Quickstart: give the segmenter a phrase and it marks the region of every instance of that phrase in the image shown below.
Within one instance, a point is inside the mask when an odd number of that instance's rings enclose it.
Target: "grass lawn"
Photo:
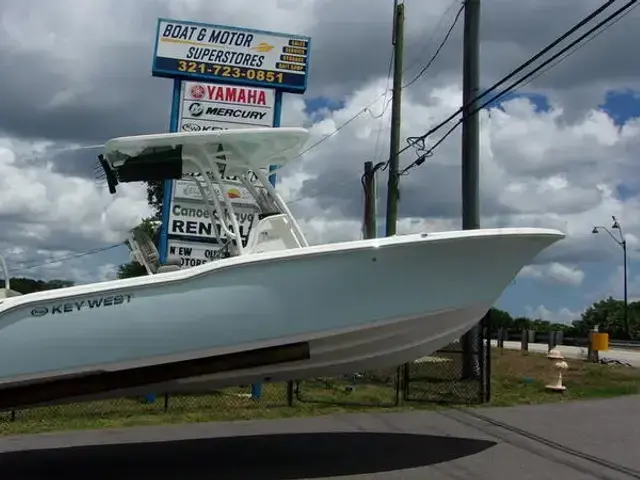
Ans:
[[[519,351],[515,351],[492,349],[492,406],[504,406],[524,404],[545,403],[555,401],[568,401],[591,398],[606,398],[632,394],[640,394],[640,369],[632,367],[596,364],[576,359],[565,359],[570,368],[563,374],[563,383],[568,389],[561,394],[544,390],[544,385],[551,382],[556,374],[551,368],[552,362],[543,355],[531,353],[527,354]]]
[[[0,414],[0,435],[8,435],[63,430],[125,427],[129,426],[228,420],[277,418],[322,415],[340,412],[409,410],[414,409],[439,408],[431,401],[437,398],[472,399],[477,393],[477,384],[463,381],[435,381],[439,375],[444,380],[459,374],[459,358],[444,355],[446,366],[432,363],[412,364],[410,378],[430,377],[430,381],[412,380],[409,389],[409,399],[421,399],[425,402],[405,401],[400,407],[396,407],[395,369],[364,374],[363,378],[329,378],[303,382],[300,387],[300,400],[296,399],[293,407],[287,406],[286,384],[264,384],[262,398],[256,401],[246,397],[250,387],[230,389],[212,394],[193,396],[170,396],[166,412],[163,398],[159,397],[155,403],[144,403],[141,399],[131,398],[17,411],[14,419],[8,412]],[[561,394],[544,391],[544,385],[553,379],[552,362],[539,354],[493,349],[492,356],[492,402],[484,406],[500,406],[565,401],[640,393],[640,369],[627,367],[590,364],[580,360],[566,359],[570,369],[563,375],[567,391]]]

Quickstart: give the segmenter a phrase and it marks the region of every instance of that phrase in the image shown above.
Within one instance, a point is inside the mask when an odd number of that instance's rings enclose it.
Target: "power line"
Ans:
[[[532,57],[481,94],[476,97],[467,105],[463,105],[456,111],[420,137],[413,137],[416,139],[420,139],[424,140],[425,138],[441,128],[478,100],[489,94],[537,60],[580,28],[597,16],[603,11],[614,3],[617,0],[609,0],[603,5],[586,17],[580,22],[548,45]],[[402,153],[413,146],[410,144],[398,153]]]
[[[296,159],[313,149],[329,138],[333,136],[364,113],[372,106],[380,100],[384,96],[385,105],[381,113],[375,117],[372,113],[372,118],[379,118],[383,116],[387,109],[390,103],[387,99],[389,89],[388,86],[393,59],[391,55],[389,66],[385,91],[373,101],[359,111],[330,133],[324,136],[297,155]],[[419,78],[425,74],[439,55],[442,49],[448,41],[453,30],[464,8],[464,4],[462,4],[444,38],[437,48],[435,53],[421,70],[412,80],[402,87],[402,90],[408,88],[416,82]],[[413,67],[418,62],[414,62],[411,66],[402,71],[406,71]],[[379,136],[376,141],[376,147],[374,151],[377,151]],[[454,1],[447,11],[448,11],[455,5]]]
[[[634,7],[627,11],[622,14],[608,25],[603,28],[598,32],[581,44],[576,46],[573,51],[568,52],[564,55],[551,64],[546,68],[539,72],[535,75],[519,86],[515,89],[516,91],[528,85],[542,75],[552,68],[563,62],[566,59],[578,50],[585,46],[618,22],[633,11],[639,5],[635,5]]]
[[[611,5],[617,0],[610,0],[605,4],[592,13],[538,53],[484,92],[476,97],[468,104],[461,107],[453,114],[421,136],[407,138],[408,145],[398,152],[400,154],[412,147],[423,153],[416,160],[401,172],[406,173],[409,169],[424,163],[425,159],[432,155],[433,150],[438,146],[463,122],[462,118],[451,128],[447,132],[437,143],[427,151],[424,146],[424,140],[441,128],[463,111],[514,76],[550,50],[580,28],[597,16],[605,9]],[[583,40],[636,3],[639,0],[632,0],[597,24],[561,50],[503,90],[481,105],[465,115],[472,115],[483,109],[488,105],[501,98],[515,89],[521,87],[522,83],[541,70],[566,52],[573,48]],[[571,52],[567,56],[575,52],[577,48]]]
[[[461,14],[464,10],[465,6],[462,4],[459,9],[454,19],[445,36],[430,59],[417,75],[410,81],[406,85],[402,86],[402,89],[408,88],[420,78],[428,70],[439,55],[442,49],[448,41],[453,30],[459,19]]]
[[[408,145],[398,151],[398,156],[413,147],[423,152],[416,160],[399,173],[404,174],[412,168],[421,165],[433,152],[463,121],[459,120],[438,142],[425,152],[424,143],[425,139],[443,127],[467,108],[490,93],[494,91],[526,68],[596,17],[606,9],[614,4],[616,0],[608,0],[607,2],[587,16],[528,60],[471,101],[468,105],[464,105],[451,115],[421,136],[407,138]],[[547,61],[521,78],[520,82],[538,71],[550,62]],[[366,110],[363,109],[329,136],[334,134]],[[319,190],[306,198],[313,198],[321,194],[325,190]],[[309,151],[327,138],[327,136],[307,149],[303,153]],[[551,62],[564,52],[566,48],[551,58]],[[287,204],[297,203],[305,199],[305,198],[298,198]],[[480,109],[495,100],[497,96],[482,105]],[[352,180],[339,184],[338,188],[349,184]],[[631,0],[623,9],[634,3],[638,0]],[[475,114],[479,109],[475,110],[468,115]],[[599,25],[606,23],[610,17]],[[615,16],[620,10],[611,15]],[[586,36],[582,35],[578,41]],[[502,92],[503,96],[509,92]],[[570,46],[575,45],[575,40]],[[587,34],[591,34],[592,29]],[[377,98],[372,104],[378,100]]]
[[[17,272],[21,271],[49,265],[62,262],[69,261],[78,258],[99,253],[113,249],[124,245],[124,243],[120,243],[104,247],[93,249],[83,252],[65,257],[63,257],[45,262],[39,263],[23,266],[18,268],[10,269]]]
[[[445,11],[441,16],[431,34],[423,45],[419,50],[426,50],[438,31],[445,17],[452,11],[458,0],[454,0]],[[407,72],[420,62],[422,55],[419,55],[413,60],[409,66],[403,69],[403,74]],[[461,3],[464,4],[464,2]]]
[[[387,90],[381,94],[373,101],[364,107],[342,124],[334,129],[332,132],[322,137],[317,141],[299,153],[295,158],[299,158],[325,141],[336,134],[345,127],[351,123],[359,117],[365,112],[369,111],[369,108],[379,101],[381,98],[387,94]]]
[[[385,92],[368,105],[359,111],[353,116],[334,130],[301,152],[297,157],[299,157],[303,155],[319,145],[327,139],[336,134],[366,111],[382,97],[385,99],[385,105],[381,114],[373,118],[379,118],[384,115],[390,102],[386,100],[389,89],[388,86],[392,70],[393,54],[390,59],[387,77]],[[425,74],[439,55],[442,49],[448,41],[454,28],[458,21],[461,14],[464,10],[464,2],[456,14],[454,19],[443,39],[430,59],[416,76],[409,82],[401,87],[404,90],[414,84],[419,78]],[[312,198],[322,193],[322,191],[317,192],[304,198],[297,198],[291,201],[287,202],[287,204],[297,203],[307,198]],[[378,132],[374,149],[374,163],[376,159],[380,135],[380,128]],[[446,13],[452,9],[456,2],[453,2],[441,18],[439,23],[441,23]],[[411,66],[402,71],[406,71],[413,67],[417,62],[414,62]],[[351,182],[347,181],[339,186],[347,185]],[[386,164],[383,165],[382,170],[386,170]]]
[[[383,117],[387,109],[391,102],[387,100],[387,95],[389,92],[389,84],[391,80],[393,68],[394,54],[394,50],[392,47],[388,65],[385,87],[384,100],[384,106],[382,111],[379,116],[373,118],[379,119]],[[375,162],[378,155],[378,150],[382,128],[378,128],[375,145],[374,147],[373,160]]]

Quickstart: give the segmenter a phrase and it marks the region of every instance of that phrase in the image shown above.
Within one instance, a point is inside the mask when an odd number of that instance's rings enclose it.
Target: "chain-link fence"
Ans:
[[[490,320],[487,315],[481,324],[480,333],[470,345],[457,341],[431,355],[400,366],[333,377],[323,377],[296,382],[265,383],[258,388],[248,385],[197,394],[160,394],[37,408],[0,413],[0,420],[17,421],[24,420],[35,424],[39,423],[64,426],[92,423],[96,426],[107,426],[112,418],[131,418],[133,423],[144,423],[144,416],[168,415],[193,420],[247,418],[258,416],[256,411],[265,409],[292,408],[305,404],[343,405],[381,407],[395,407],[407,402],[452,403],[467,404],[487,402],[490,396]],[[477,368],[465,368],[465,362],[475,364]]]
[[[475,404],[490,401],[490,317],[488,313],[479,325],[478,335],[467,335],[466,344],[460,339],[431,355],[397,367],[333,377],[325,377],[296,383],[296,401],[307,402],[372,406],[379,407],[398,406],[405,402],[418,402],[464,404]]]
[[[0,421],[25,421],[32,423],[71,425],[78,423],[101,426],[113,419],[130,418],[138,423],[146,417],[165,415],[180,417],[225,419],[242,418],[250,418],[256,411],[268,408],[293,407],[293,382],[279,382],[260,385],[259,391],[248,385],[200,393],[172,394],[151,394],[146,395],[32,408],[0,413]]]
[[[401,401],[401,389],[402,367],[390,367],[392,368],[381,369],[331,377],[321,377],[314,379],[296,382],[295,387],[296,400],[302,402],[309,402],[340,405],[371,406],[384,407],[398,406]]]

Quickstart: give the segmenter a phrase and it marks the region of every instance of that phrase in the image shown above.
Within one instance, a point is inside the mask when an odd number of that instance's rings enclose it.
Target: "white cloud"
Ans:
[[[96,273],[90,266],[91,275],[85,271],[70,269],[66,262],[48,263],[60,258],[68,258],[76,253],[109,244],[116,244],[124,241],[128,230],[139,223],[140,219],[151,214],[146,199],[146,189],[141,185],[123,185],[116,196],[109,195],[107,189],[92,180],[66,176],[53,172],[49,164],[30,164],[21,160],[14,152],[24,153],[24,145],[6,138],[0,140],[0,230],[0,251],[12,271],[23,266],[46,263],[39,271],[47,277],[58,275],[78,281],[107,278],[110,273],[101,266]],[[36,153],[43,147],[37,144],[33,149]]]
[[[624,180],[620,173],[633,162],[634,140],[640,129],[632,124],[618,130],[606,114],[595,109],[579,123],[570,126],[557,121],[559,111],[539,112],[528,100],[520,98],[506,103],[503,110],[495,109],[482,114],[481,177],[483,226],[547,226],[561,229],[568,234],[567,243],[600,250],[602,240],[590,235],[593,224],[607,221],[613,213],[620,218],[629,234],[630,250],[640,231],[640,219],[632,212],[640,205],[636,197],[622,201],[616,192],[616,185]],[[306,212],[315,216],[333,209],[347,197],[355,201],[360,194],[358,180],[363,161],[373,159],[378,124],[386,122],[365,114],[306,154],[301,165],[296,166],[297,181],[284,180],[288,198],[304,197],[306,180],[316,176],[313,189],[321,194],[305,202]],[[435,205],[446,210],[441,214],[449,219],[448,226],[454,228],[460,211],[459,188],[459,132],[445,142],[425,164],[401,179],[402,193],[400,211],[406,215],[410,210],[421,209],[427,218],[435,213]],[[446,89],[425,90],[424,95],[405,96],[403,107],[403,136],[420,134],[429,125],[445,117],[459,101],[459,89],[451,86]],[[381,81],[365,86],[351,95],[344,107],[310,128],[313,143],[355,114],[384,90]],[[557,278],[575,284],[580,284],[583,275],[579,269],[569,274],[556,265],[551,273]],[[452,176],[439,178],[438,165],[452,169]],[[416,157],[406,153],[401,163],[406,165]],[[378,180],[383,190],[387,173],[380,173]],[[377,149],[378,158],[386,158],[386,150]],[[355,216],[356,212],[347,212],[342,203],[343,216]],[[342,184],[349,184],[350,192],[339,191]],[[438,136],[426,142],[433,145]]]
[[[96,138],[120,128],[155,128],[159,113],[168,114],[170,80],[151,78],[150,67],[139,59],[151,56],[156,17],[162,16],[308,34],[313,36],[309,96],[322,93],[343,101],[345,107],[308,117],[301,95],[285,95],[282,125],[309,126],[312,144],[336,129],[385,91],[390,37],[391,5],[385,1],[264,0],[258,10],[250,0],[220,0],[214,4],[200,0],[142,0],[124,4],[102,1],[61,0],[57,2],[5,2],[0,13],[0,41],[19,54],[44,59],[33,64],[49,66],[39,84],[35,72],[4,87],[11,97],[32,96],[42,115],[54,113],[65,135],[92,124],[84,132]],[[609,85],[637,85],[637,66],[625,60],[605,68],[595,57],[613,62],[619,39],[610,32],[581,51],[539,79],[551,94],[551,109],[543,112],[521,97],[481,114],[481,226],[545,226],[561,229],[569,236],[520,273],[574,291],[588,283],[583,262],[620,259],[620,250],[605,234],[591,235],[593,224],[608,224],[613,214],[625,225],[630,259],[640,258],[639,173],[640,118],[619,126],[598,107]],[[85,178],[58,173],[49,164],[23,160],[45,150],[45,144],[0,137],[0,250],[17,263],[57,258],[100,245],[122,241],[127,230],[148,213],[144,188],[140,185],[123,185],[115,197]],[[362,208],[360,177],[364,160],[387,160],[390,110],[381,99],[368,111],[281,172],[279,187],[313,243],[329,242],[361,237]],[[460,228],[460,139],[458,130],[422,165],[401,178],[399,233]],[[569,21],[564,8],[529,1],[524,5],[487,7],[487,39],[483,46],[483,70],[489,79],[502,74],[530,55],[543,32],[532,28],[534,18],[547,18],[560,32]],[[460,106],[460,29],[426,76],[403,93],[402,138],[421,134]],[[413,74],[439,37],[426,42],[423,33],[433,30],[450,1],[408,5],[407,58],[419,60]],[[87,263],[52,265],[49,274],[72,275],[83,282],[113,276],[116,261],[109,258]],[[384,218],[386,173],[378,172],[380,225]],[[572,311],[549,312],[542,305],[533,309],[549,315],[568,316]],[[624,183],[633,193],[623,200],[616,191]],[[411,150],[401,156],[403,167],[417,157]],[[440,132],[425,142],[428,148],[439,139]],[[625,34],[638,35],[627,20]],[[620,285],[610,284],[604,288],[621,292]],[[597,42],[603,49],[586,53]],[[364,28],[353,28],[355,16]],[[125,123],[134,116],[140,123]]]
[[[572,311],[567,308],[561,308],[555,311],[550,310],[543,305],[538,305],[537,307],[525,306],[525,312],[526,316],[533,319],[539,319],[553,323],[557,323],[570,324],[572,321],[581,319],[581,312],[577,311]]]
[[[527,265],[520,272],[519,276],[526,278],[531,278],[554,283],[577,287],[581,285],[585,275],[584,271],[575,266],[569,266],[556,262],[542,265]]]

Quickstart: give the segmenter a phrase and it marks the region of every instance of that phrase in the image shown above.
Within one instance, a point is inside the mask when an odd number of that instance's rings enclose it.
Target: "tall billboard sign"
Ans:
[[[301,36],[218,25],[160,19],[157,26],[156,43],[152,71],[152,75],[176,78],[246,85],[260,86],[293,93],[304,93],[307,84],[310,38]]]
[[[179,132],[260,127],[280,127],[283,92],[303,94],[307,88],[310,42],[310,37],[236,27],[167,19],[158,19],[152,69],[152,76],[170,78],[174,80],[170,125],[170,131]],[[186,266],[207,262],[218,247],[215,231],[220,226],[209,217],[198,189],[191,179],[165,181],[160,242],[160,261],[175,260]],[[238,215],[240,230],[248,229],[257,207],[242,185],[232,179],[225,179],[224,192],[232,201]],[[275,184],[275,173],[269,179]]]

